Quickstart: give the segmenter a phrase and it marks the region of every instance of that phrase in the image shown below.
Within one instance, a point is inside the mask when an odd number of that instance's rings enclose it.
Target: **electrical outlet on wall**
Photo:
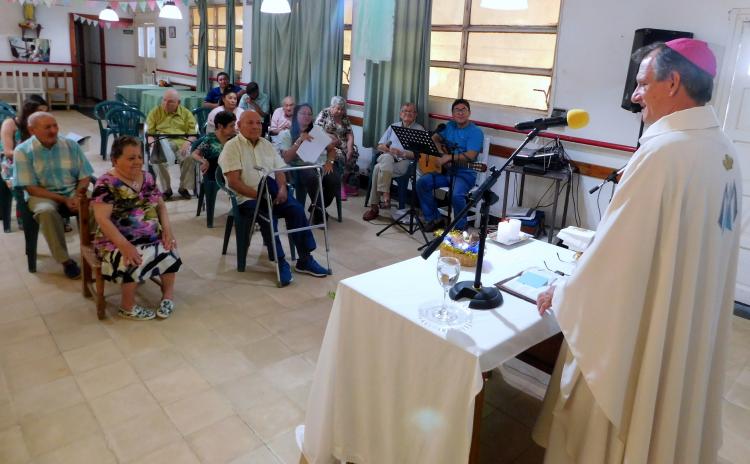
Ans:
[[[165,60],[167,57],[167,52],[168,51],[164,50],[162,52],[162,56]]]

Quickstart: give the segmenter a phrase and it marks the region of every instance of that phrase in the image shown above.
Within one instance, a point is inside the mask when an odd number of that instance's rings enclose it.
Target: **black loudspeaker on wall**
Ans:
[[[643,28],[635,31],[631,55],[637,50],[642,47],[657,42],[665,42],[679,38],[692,38],[694,33],[679,31],[665,30],[659,29]],[[631,97],[636,85],[636,77],[638,70],[639,64],[629,60],[629,66],[621,106],[624,109],[636,113],[641,111],[640,105],[631,102]]]

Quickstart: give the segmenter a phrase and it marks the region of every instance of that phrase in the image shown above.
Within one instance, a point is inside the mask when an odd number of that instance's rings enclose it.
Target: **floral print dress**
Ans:
[[[343,173],[342,180],[347,184],[355,187],[358,186],[358,181],[357,174],[359,170],[357,163],[358,155],[357,145],[353,145],[353,154],[350,160],[346,158],[347,144],[348,134],[352,133],[352,127],[348,117],[344,115],[340,123],[336,122],[330,112],[329,107],[321,111],[315,120],[315,124],[320,126],[328,133],[335,136],[338,141],[336,148],[337,154],[337,161],[343,168]]]
[[[111,173],[106,173],[97,179],[92,196],[92,203],[105,203],[112,204],[111,221],[124,237],[139,250],[142,260],[141,266],[125,266],[121,252],[109,238],[98,227],[94,241],[95,250],[102,261],[102,273],[105,279],[118,283],[141,282],[150,277],[177,271],[181,265],[181,260],[175,249],[167,251],[161,242],[161,229],[157,209],[159,201],[162,196],[152,176],[145,172],[142,188],[138,192]]]

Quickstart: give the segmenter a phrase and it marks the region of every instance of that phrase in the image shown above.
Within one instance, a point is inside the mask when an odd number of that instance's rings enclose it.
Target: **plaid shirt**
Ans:
[[[78,181],[90,177],[93,173],[92,167],[77,143],[68,139],[60,137],[52,148],[47,150],[39,141],[33,136],[17,146],[14,151],[14,187],[39,186],[52,192],[70,197],[75,190]]]

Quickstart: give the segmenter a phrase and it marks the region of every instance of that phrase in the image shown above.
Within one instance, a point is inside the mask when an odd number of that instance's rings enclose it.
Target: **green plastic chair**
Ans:
[[[105,118],[109,127],[112,127],[112,133],[114,137],[127,136],[140,137],[141,124],[146,120],[145,115],[138,110],[124,105],[112,108],[108,111]]]
[[[8,113],[12,116],[10,117],[15,117],[16,115],[16,110],[9,104],[3,101],[0,101],[0,111],[5,112],[3,113]],[[6,119],[4,118],[8,116],[3,116],[2,119]]]
[[[94,115],[97,121],[99,128],[101,141],[100,148],[100,154],[102,159],[106,159],[106,152],[108,137],[113,134],[116,128],[110,125],[106,117],[107,113],[113,108],[126,106],[124,104],[118,101],[107,100],[96,104],[94,108]]]
[[[213,110],[210,108],[205,108],[201,107],[193,110],[192,109],[192,113],[197,121],[199,134],[202,136],[206,135],[207,120],[209,113]]]

